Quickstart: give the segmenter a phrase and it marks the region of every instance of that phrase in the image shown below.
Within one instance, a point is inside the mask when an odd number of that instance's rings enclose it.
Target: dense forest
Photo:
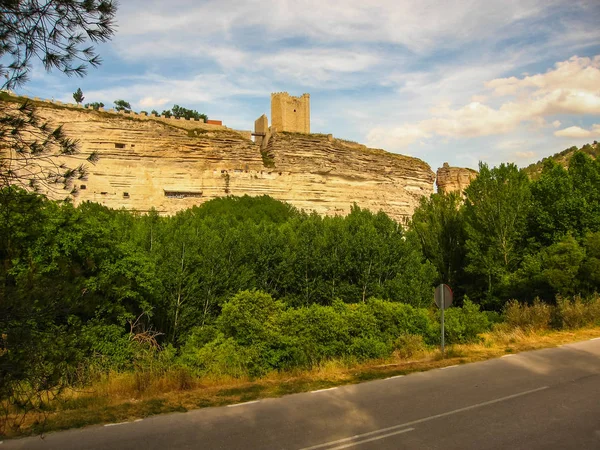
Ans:
[[[169,217],[108,209],[95,203],[54,202],[14,187],[0,190],[0,396],[5,400],[22,401],[25,390],[46,391],[87,383],[103,373],[179,366],[195,375],[259,376],[270,371],[311,367],[330,358],[347,358],[352,361],[386,357],[416,337],[424,345],[437,345],[440,330],[439,312],[433,305],[433,288],[440,282],[448,283],[455,291],[455,305],[447,311],[446,340],[456,343],[477,340],[477,335],[521,308],[511,300],[534,305],[554,305],[560,312],[568,298],[583,308],[600,288],[600,162],[580,151],[572,156],[568,169],[547,160],[539,179],[532,181],[512,163],[491,168],[481,163],[479,175],[465,191],[465,196],[436,194],[423,199],[411,222],[403,227],[382,212],[375,214],[355,206],[347,217],[320,217],[266,197],[220,198]],[[557,327],[563,326],[561,314],[549,318]],[[597,310],[586,320],[590,323],[599,319]]]

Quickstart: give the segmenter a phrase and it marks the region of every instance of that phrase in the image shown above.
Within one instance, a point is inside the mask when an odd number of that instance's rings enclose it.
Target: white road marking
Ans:
[[[444,367],[441,368],[441,370],[449,369],[450,368],[457,367],[458,365],[457,363],[456,365],[452,365]]]
[[[120,423],[113,423],[103,425],[106,427],[116,426],[126,424],[131,422],[122,422]]]
[[[329,450],[338,450],[354,446],[360,444],[377,440],[383,439],[391,436],[400,434],[415,430],[413,428],[406,429],[371,438],[359,441],[352,442],[347,444],[335,447],[330,448]]]
[[[144,420],[142,419],[138,419],[134,420],[134,422],[140,422]]]
[[[394,376],[386,378],[386,380],[393,379],[397,378],[404,377],[404,375],[398,375]]]
[[[300,450],[311,450],[328,447],[337,444],[352,441],[364,437],[397,430],[401,428],[405,429],[406,427],[429,421],[474,409],[498,403],[515,398],[544,390],[549,388],[549,386],[544,386],[542,387],[514,394],[507,396],[484,402],[465,407],[438,414],[408,422],[390,427],[377,430],[325,443],[303,448]],[[339,449],[343,447],[335,447]]]
[[[260,402],[258,401],[260,400],[254,400],[256,401],[251,401],[237,404],[227,405],[227,407],[235,407],[245,405],[256,403]]]
[[[515,355],[513,354],[504,354],[506,355],[502,355],[501,358],[511,357]]]
[[[321,389],[319,390],[311,391],[311,393],[317,393],[327,391],[333,390],[337,389],[337,387],[333,387],[331,388]]]
[[[589,340],[591,341],[600,340],[600,337],[596,337],[598,338],[593,338]]]

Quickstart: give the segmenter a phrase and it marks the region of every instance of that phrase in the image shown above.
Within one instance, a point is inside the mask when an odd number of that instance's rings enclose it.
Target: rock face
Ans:
[[[463,191],[467,188],[473,179],[477,177],[478,173],[474,170],[466,168],[450,167],[448,163],[444,163],[442,168],[438,168],[437,175],[436,184],[439,192],[443,192],[447,193],[454,192],[458,192],[462,195]]]
[[[433,191],[434,174],[426,163],[418,159],[373,149],[326,135],[293,133],[273,133],[267,147],[263,150],[243,133],[224,128],[194,127],[193,123],[186,122],[185,127],[149,118],[139,119],[122,115],[73,108],[41,107],[37,111],[57,125],[64,124],[65,133],[80,140],[81,157],[97,151],[100,160],[94,165],[88,165],[89,177],[76,183],[79,191],[74,202],[93,201],[111,207],[142,211],[154,208],[164,214],[170,214],[217,197],[229,195],[268,195],[303,209],[316,211],[321,214],[347,214],[354,203],[374,211],[383,210],[396,220],[403,220],[411,216],[421,197]],[[52,196],[64,198],[64,192]]]

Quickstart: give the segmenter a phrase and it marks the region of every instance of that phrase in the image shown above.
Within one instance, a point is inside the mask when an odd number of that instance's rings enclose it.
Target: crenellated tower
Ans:
[[[310,95],[306,93],[299,97],[290,96],[287,92],[271,93],[271,130],[275,132],[287,131],[291,132],[310,133]]]

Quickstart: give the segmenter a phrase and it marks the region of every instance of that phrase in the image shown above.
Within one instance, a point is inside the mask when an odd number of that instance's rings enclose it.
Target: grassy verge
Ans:
[[[346,384],[350,384],[447,366],[486,360],[507,354],[550,347],[600,336],[600,326],[575,330],[526,332],[518,328],[510,330],[500,329],[482,335],[481,342],[475,344],[455,345],[448,347],[446,359],[442,359],[438,349],[428,348],[417,348],[402,354],[396,353],[391,358],[360,364],[353,364],[347,361],[330,361],[314,369],[271,374],[258,380],[226,378],[193,378],[186,371],[176,370],[158,378],[148,378],[135,373],[112,374],[84,390],[72,390],[53,403],[46,412],[26,416],[19,429],[8,429],[5,437],[15,437],[96,424],[128,421],[153,415],[172,412],[181,412],[202,407],[219,406],[270,397],[275,397]]]

